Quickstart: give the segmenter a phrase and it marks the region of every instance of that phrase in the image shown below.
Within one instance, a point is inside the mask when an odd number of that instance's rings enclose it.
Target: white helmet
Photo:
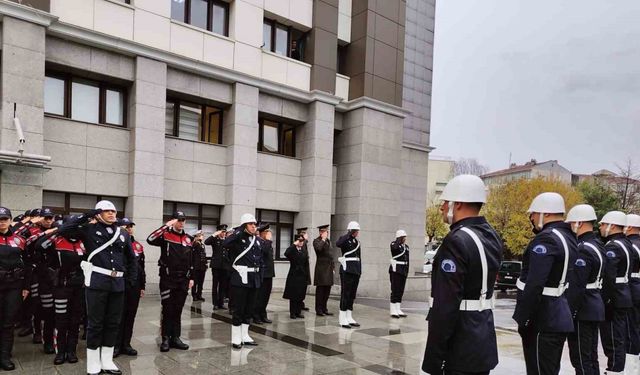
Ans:
[[[241,221],[240,225],[243,225],[249,223],[257,223],[257,221],[253,215],[248,213],[246,213],[241,216]]]
[[[405,237],[407,236],[406,232],[404,230],[400,229],[401,230],[397,230],[395,236],[396,238]]]
[[[553,192],[547,192],[540,194],[534,198],[527,212],[530,213],[539,213],[554,214],[565,213],[565,203],[563,198],[560,194]]]
[[[628,216],[627,214],[627,219],[626,226],[629,227],[640,228],[640,215],[633,214],[629,214]]]
[[[597,217],[594,209],[592,206],[585,204],[575,205],[568,213],[565,221],[569,223],[582,222],[589,222],[596,221]]]
[[[450,180],[445,187],[440,197],[440,200],[452,202],[481,203],[486,203],[487,193],[485,184],[478,176],[472,175],[459,175]]]
[[[601,218],[600,223],[604,224],[617,225],[623,227],[627,226],[627,216],[624,212],[618,211],[611,211],[604,215],[602,219]]]
[[[347,230],[360,230],[360,226],[358,222],[354,221],[352,221],[348,223]]]
[[[100,209],[104,211],[110,210],[115,211],[117,211],[116,208],[112,202],[107,200],[101,200],[95,205],[95,209],[97,210]]]

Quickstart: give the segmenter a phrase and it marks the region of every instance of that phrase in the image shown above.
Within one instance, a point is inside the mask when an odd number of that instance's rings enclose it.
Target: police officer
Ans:
[[[517,283],[518,291],[517,303],[513,317],[518,324],[523,346],[525,361],[528,374],[558,374],[564,343],[568,334],[574,330],[571,309],[565,294],[568,284],[568,277],[572,272],[577,256],[577,241],[570,225],[564,222],[565,206],[561,195],[550,191],[539,195],[533,200],[528,211],[533,230],[536,235],[525,250],[521,276]]]
[[[263,267],[262,278],[262,282],[256,301],[256,305],[254,309],[253,321],[255,324],[272,323],[267,314],[266,308],[269,302],[272,289],[273,279],[275,277],[274,258],[274,254],[272,240],[272,232],[268,223],[265,223],[258,227],[258,231],[262,240]]]
[[[287,248],[284,255],[289,260],[290,265],[286,280],[283,298],[289,300],[290,319],[303,318],[302,312],[302,304],[306,296],[306,281],[309,276],[308,271],[309,256],[303,251],[303,247],[305,240],[303,235],[297,234],[294,242],[291,246]]]
[[[604,305],[601,294],[602,282],[602,277],[604,273],[604,246],[596,236],[594,232],[594,224],[597,219],[594,207],[585,204],[581,204],[574,207],[568,212],[566,222],[570,224],[573,232],[577,235],[578,243],[578,251],[573,274],[570,278],[569,287],[567,294],[574,318],[574,332],[569,334],[568,339],[570,359],[577,375],[599,375],[598,350],[598,326],[604,319]]]
[[[496,338],[492,311],[494,300],[494,282],[502,259],[503,245],[497,233],[479,213],[486,200],[486,188],[480,177],[469,175],[460,175],[452,179],[446,186],[441,197],[443,201],[441,208],[443,220],[450,225],[450,231],[443,241],[434,259],[432,275],[432,293],[431,308],[428,315],[428,336],[422,366],[422,373],[435,374],[488,374],[498,363]]]
[[[313,242],[313,246],[316,254],[316,261],[314,273],[314,285],[316,286],[315,307],[316,316],[332,316],[333,314],[328,311],[327,304],[333,282],[334,274],[334,263],[331,242],[329,238],[329,225],[323,225],[318,227],[319,235]]]
[[[144,249],[143,245],[134,238],[135,227],[135,223],[128,218],[124,217],[119,222],[120,227],[127,232],[131,239],[132,248],[135,256],[137,267],[137,279],[131,284],[126,282],[125,289],[125,299],[122,322],[120,329],[116,348],[115,355],[124,354],[128,356],[136,356],[138,351],[131,347],[131,340],[133,333],[135,319],[139,305],[140,298],[144,297],[146,285],[145,258]]]
[[[193,276],[194,284],[191,290],[193,301],[199,301],[203,302],[206,300],[202,297],[202,293],[207,267],[207,260],[205,246],[203,242],[204,235],[200,229],[195,234],[193,242],[193,250],[192,254],[193,260]]]
[[[11,226],[11,213],[8,208],[0,207],[0,368],[6,371],[15,370],[15,365],[11,360],[14,338],[13,332],[15,322],[22,300],[28,295],[27,284],[27,278],[29,271],[25,262],[25,240],[14,232]]]
[[[301,228],[297,228],[296,230],[298,235],[302,235],[304,239],[303,250],[303,251],[307,256],[308,257],[309,256],[308,245],[308,227],[303,227]],[[307,274],[308,276],[306,281],[306,285],[311,285],[310,269],[310,265],[308,261],[306,266],[307,270]],[[302,310],[307,311],[311,310],[305,305],[304,301],[303,300],[302,303]]]
[[[600,326],[600,334],[604,352],[608,359],[607,366],[607,373],[613,373],[622,372],[625,368],[625,359],[628,346],[628,320],[633,307],[633,301],[629,284],[629,279],[631,271],[631,256],[632,246],[623,232],[626,225],[626,214],[619,211],[611,211],[604,215],[600,222],[599,231],[605,242],[606,266],[604,276],[602,294],[605,305],[605,320]]]
[[[221,225],[217,225],[216,230],[210,237],[205,240],[205,245],[208,245],[212,247],[212,254],[210,264],[212,275],[212,304],[214,310],[224,308],[224,300],[228,286],[227,285],[228,278],[226,274],[227,273],[223,263],[224,252],[223,243],[226,235],[227,225],[222,223]]]
[[[409,269],[409,247],[406,243],[406,239],[407,233],[401,229],[396,232],[396,240],[390,243],[390,248],[392,257],[390,261],[389,273],[391,286],[390,305],[390,315],[394,318],[406,317],[407,315],[401,311],[401,303],[404,292]]]
[[[137,278],[137,267],[129,235],[117,225],[116,209],[112,202],[103,200],[96,204],[95,209],[71,219],[60,227],[58,234],[80,239],[85,247],[87,258],[81,265],[84,275],[86,304],[87,308],[87,374],[122,374],[113,361],[113,356],[123,309],[125,282],[134,283]]]
[[[352,315],[353,305],[357,294],[357,290],[362,270],[361,259],[361,246],[360,242],[357,238],[360,232],[360,225],[354,221],[350,221],[347,227],[347,233],[342,236],[337,240],[336,244],[341,250],[342,256],[338,258],[341,265],[340,269],[341,289],[339,323],[342,328],[360,327],[360,325],[354,319]]]
[[[632,371],[640,372],[640,358],[638,354],[640,351],[640,276],[640,215],[632,214],[627,215],[626,232],[627,238],[631,244],[632,250],[630,250],[630,254],[633,259],[631,270],[630,286],[634,305],[630,320],[633,329],[631,332],[629,349],[626,361],[626,369],[629,374]]]
[[[160,352],[167,352],[172,348],[186,350],[190,347],[180,339],[181,329],[181,317],[188,291],[194,285],[193,274],[192,239],[184,230],[186,215],[181,211],[175,211],[170,221],[150,234],[147,239],[147,243],[153,246],[159,246],[161,254],[159,261],[160,289],[162,309],[161,328],[162,342],[160,346]]]
[[[257,345],[248,334],[250,321],[253,311],[253,304],[262,282],[261,269],[263,265],[262,240],[257,235],[257,222],[254,216],[248,213],[241,216],[240,227],[236,228],[225,240],[223,245],[229,249],[229,257],[233,271],[231,275],[231,291],[234,304],[232,318],[232,347],[239,350],[243,345],[252,346]]]

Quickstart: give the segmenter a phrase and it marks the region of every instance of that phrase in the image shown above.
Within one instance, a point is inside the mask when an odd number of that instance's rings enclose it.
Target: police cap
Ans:
[[[228,225],[224,224],[219,224],[221,225],[217,225],[216,228],[217,231],[226,231],[228,227]]]
[[[173,219],[182,220],[186,220],[186,216],[183,211],[175,211],[172,216]]]
[[[11,219],[12,217],[11,211],[8,208],[4,207],[0,207],[0,219]]]
[[[52,218],[56,215],[55,214],[50,208],[42,208],[40,212],[40,216],[47,218],[49,217]]]

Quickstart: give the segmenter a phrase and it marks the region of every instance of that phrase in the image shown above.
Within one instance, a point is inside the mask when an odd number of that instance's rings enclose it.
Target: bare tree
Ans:
[[[618,197],[620,208],[625,211],[630,211],[638,209],[640,205],[640,182],[637,168],[632,159],[629,157],[623,165],[616,164],[618,171],[618,177],[616,177],[613,187]]]
[[[470,174],[478,176],[485,174],[489,171],[487,166],[481,164],[477,159],[473,158],[461,158],[455,162],[453,168],[453,173],[455,177],[462,174]]]

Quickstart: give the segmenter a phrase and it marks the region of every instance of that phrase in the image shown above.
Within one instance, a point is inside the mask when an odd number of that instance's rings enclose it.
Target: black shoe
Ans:
[[[317,317],[318,316],[322,316],[321,317],[326,315],[322,312],[316,312]]]
[[[353,327],[360,327],[360,324],[358,323],[350,323],[350,326]]]
[[[78,358],[75,352],[76,351],[69,351],[67,354],[67,359],[68,363],[76,363],[78,362]]]
[[[273,321],[269,319],[266,316],[261,318],[262,322],[269,324],[273,323]]]
[[[10,358],[1,358],[0,361],[0,368],[5,371],[11,371],[15,369],[15,364],[12,362]]]
[[[25,337],[29,335],[33,334],[33,328],[31,327],[22,327],[24,328],[20,328],[17,333],[18,337]]]
[[[254,342],[255,341],[251,341],[249,342],[242,342],[243,346],[258,346],[258,343]]]
[[[297,319],[297,315],[293,314],[290,314],[290,319]]]
[[[296,314],[296,316],[297,318],[304,319],[304,315],[300,313],[301,314]]]
[[[160,351],[163,352],[168,352],[170,349],[169,338],[168,336],[164,336],[163,335],[162,340],[160,347]]]
[[[66,353],[62,352],[58,352],[55,357],[53,362],[55,366],[56,365],[60,365],[66,362]]]
[[[34,334],[33,337],[32,342],[35,344],[42,344],[43,342],[42,336],[39,334]]]
[[[306,311],[310,311],[310,309],[309,308],[305,306],[306,307],[302,307],[302,310]]]
[[[54,354],[55,352],[55,350],[53,346],[53,343],[47,343],[45,342],[43,346],[44,352],[46,354]]]
[[[114,349],[113,358],[117,358],[121,353],[121,351],[119,347],[115,347]]]
[[[253,317],[252,321],[254,325],[255,324],[258,325],[262,325],[263,323],[262,318],[260,317]]]
[[[325,314],[323,315],[329,316],[333,316],[334,314],[327,311],[322,312]]]
[[[351,326],[349,325],[341,325],[342,328],[351,329]]]
[[[189,349],[189,345],[185,344],[179,337],[172,337],[169,343],[171,348],[173,348],[181,350],[187,350]]]
[[[102,369],[100,374],[113,375],[122,375],[122,371],[118,369],[116,370],[106,370]]]
[[[128,346],[124,346],[120,351],[122,355],[123,354],[129,356],[137,356],[138,352],[129,345]]]
[[[232,344],[233,349],[240,349],[242,348],[242,344]]]

